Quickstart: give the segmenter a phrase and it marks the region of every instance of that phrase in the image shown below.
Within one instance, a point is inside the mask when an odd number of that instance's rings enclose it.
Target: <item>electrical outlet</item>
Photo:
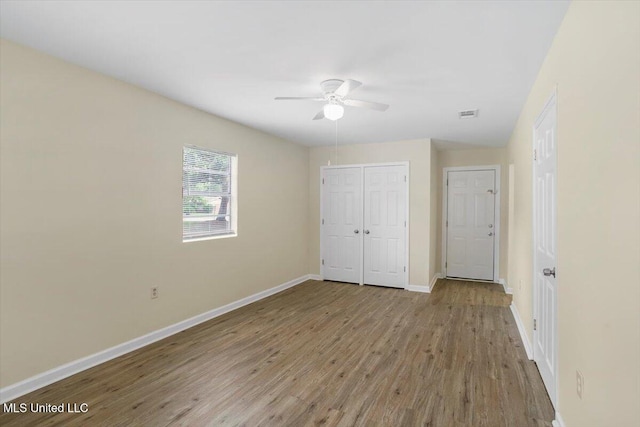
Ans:
[[[582,374],[579,370],[576,370],[576,388],[577,394],[580,399],[582,399],[584,388],[584,378]]]
[[[151,290],[151,299],[159,298],[158,297],[158,287],[152,287]]]

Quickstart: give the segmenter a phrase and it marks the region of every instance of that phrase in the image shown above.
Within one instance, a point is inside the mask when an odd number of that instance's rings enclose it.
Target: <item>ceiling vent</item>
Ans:
[[[460,111],[458,114],[459,118],[461,119],[476,118],[478,115],[478,109],[474,109],[476,110],[470,110]]]

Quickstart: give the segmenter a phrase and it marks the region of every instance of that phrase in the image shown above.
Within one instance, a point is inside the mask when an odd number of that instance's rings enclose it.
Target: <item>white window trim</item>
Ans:
[[[183,240],[183,243],[187,243],[203,241],[212,240],[222,239],[226,238],[237,237],[237,233],[233,232],[235,233],[221,234],[212,236]]]
[[[184,145],[182,148],[184,153],[184,148],[189,148],[230,156],[231,160],[231,193],[231,221],[232,231],[214,235],[188,239],[184,239],[184,234],[182,234],[182,243],[200,242],[210,240],[214,240],[238,237],[238,177],[238,156],[237,154],[194,145]],[[184,163],[182,168],[184,171]]]

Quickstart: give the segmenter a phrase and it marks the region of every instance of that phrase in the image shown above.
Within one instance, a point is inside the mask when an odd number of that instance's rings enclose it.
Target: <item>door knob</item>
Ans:
[[[493,232],[489,232],[488,234],[489,236],[493,236]]]
[[[551,269],[549,268],[544,268],[543,271],[544,276],[553,276],[555,279],[556,275],[555,267]]]
[[[359,232],[358,228],[357,230],[356,228],[354,231],[355,234],[358,234]]]
[[[364,230],[364,234],[370,234],[370,231],[368,230]]]
[[[493,228],[493,224],[489,224],[488,226],[489,228]]]

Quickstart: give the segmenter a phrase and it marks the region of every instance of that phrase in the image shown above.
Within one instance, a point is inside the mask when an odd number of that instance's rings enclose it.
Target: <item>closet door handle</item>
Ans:
[[[549,268],[544,268],[543,271],[544,276],[553,276],[555,279],[556,275],[555,267],[551,269]]]
[[[355,229],[354,232],[355,234],[359,234],[359,230],[357,229]]]
[[[364,234],[370,234],[370,231],[368,230],[364,230]]]

